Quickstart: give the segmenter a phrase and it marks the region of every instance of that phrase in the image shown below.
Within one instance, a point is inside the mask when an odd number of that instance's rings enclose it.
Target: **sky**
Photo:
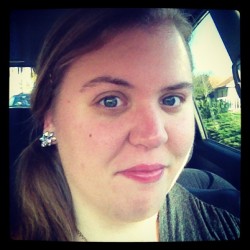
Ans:
[[[232,63],[230,58],[219,35],[215,25],[210,15],[207,15],[200,24],[195,30],[193,34],[192,39],[190,43],[194,62],[194,73],[210,73],[217,76],[217,75],[223,78],[226,78],[232,75]]]

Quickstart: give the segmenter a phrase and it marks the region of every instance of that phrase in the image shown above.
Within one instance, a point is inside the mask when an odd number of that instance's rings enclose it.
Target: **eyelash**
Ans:
[[[97,103],[97,104],[102,106],[104,108],[110,110],[118,109],[127,105],[126,101],[122,98],[116,95],[107,95],[99,100]],[[164,108],[173,109],[173,110],[179,108],[181,104],[185,101],[185,98],[181,96],[175,95],[171,95],[169,96],[165,96],[161,98],[160,103]],[[165,100],[166,101],[170,102],[171,105],[164,104]],[[108,104],[109,101],[110,106],[106,105]],[[176,107],[176,102],[178,102]],[[167,99],[169,100],[166,100]]]
[[[128,100],[126,96],[123,93],[119,92],[106,92],[108,93],[103,93],[96,98],[94,102],[97,108],[102,110],[106,112],[111,112],[109,113],[114,114],[122,112],[127,109],[128,104]],[[110,104],[109,106],[107,105]]]
[[[183,97],[176,95],[173,95],[169,96],[165,96],[162,98],[160,103],[164,106],[167,106],[169,108],[177,108],[185,101],[184,97]],[[165,99],[168,98],[168,101],[172,102],[174,99],[174,102],[176,102],[176,98],[178,98],[178,102],[179,102],[177,106],[174,105],[175,103],[172,105],[168,105],[164,104],[164,99]]]
[[[98,103],[99,104],[105,107],[106,108],[111,109],[119,107],[123,104],[120,103],[122,103],[121,98],[117,96],[113,95],[109,96],[107,96],[101,99]],[[107,103],[108,105],[108,100],[111,105],[111,106],[105,106],[105,101],[107,101],[106,105]],[[116,105],[119,104],[118,106],[112,106],[112,105]]]

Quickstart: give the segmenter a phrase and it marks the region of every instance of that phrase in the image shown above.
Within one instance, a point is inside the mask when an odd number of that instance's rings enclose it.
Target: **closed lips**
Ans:
[[[122,171],[118,173],[126,177],[134,180],[137,181],[145,183],[155,182],[159,180],[163,174],[165,166],[160,164],[147,165],[143,164],[144,165],[139,165],[126,169],[123,171]]]

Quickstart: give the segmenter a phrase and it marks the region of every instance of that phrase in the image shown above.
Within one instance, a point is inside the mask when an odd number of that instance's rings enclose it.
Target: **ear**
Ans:
[[[44,122],[44,126],[43,131],[46,132],[46,131],[53,132],[55,131],[55,127],[53,119],[53,115],[51,111],[48,111],[45,116]]]

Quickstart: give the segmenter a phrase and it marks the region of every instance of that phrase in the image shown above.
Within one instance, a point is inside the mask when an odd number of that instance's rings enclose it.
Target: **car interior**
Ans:
[[[206,202],[226,210],[240,218],[240,193],[241,189],[240,176],[240,167],[241,157],[240,152],[211,140],[202,136],[200,123],[198,114],[196,117],[196,132],[193,153],[192,157],[177,181],[196,196]],[[35,67],[36,59],[47,31],[52,25],[59,15],[63,14],[64,9],[34,9],[30,10],[14,9],[10,13],[10,67]],[[41,135],[42,131],[32,131],[32,118],[30,108],[9,108],[9,162],[10,184],[10,215],[12,224],[15,220],[15,211],[16,207],[15,198],[13,191],[16,161],[24,148],[28,145],[29,141]],[[230,57],[234,65],[239,61],[240,55],[240,30],[239,17],[233,10],[182,9],[190,15],[190,19],[194,27],[198,25],[204,14],[209,11],[221,36]]]

